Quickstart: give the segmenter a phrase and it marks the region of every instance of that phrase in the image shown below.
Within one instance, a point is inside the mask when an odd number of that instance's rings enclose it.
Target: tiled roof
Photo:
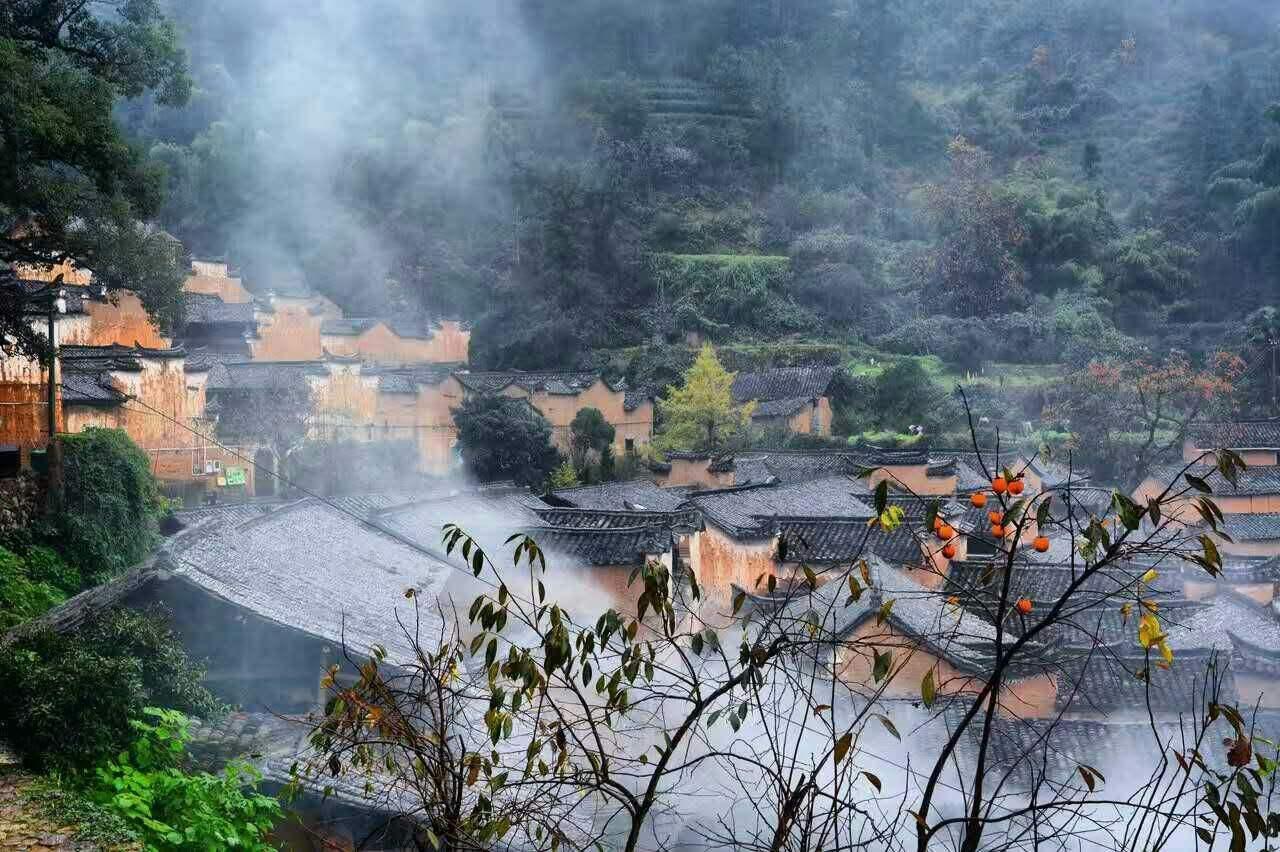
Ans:
[[[1196,423],[1191,425],[1188,431],[1188,437],[1196,447],[1203,449],[1223,448],[1240,449],[1280,449],[1280,418],[1273,419]]]
[[[131,347],[118,344],[99,346],[69,345],[59,346],[59,359],[66,369],[76,369],[80,371],[96,370],[140,370],[142,359],[154,359],[167,360],[186,358],[186,353],[182,347],[164,348],[149,348],[138,346]]]
[[[654,398],[654,394],[650,391],[646,389],[633,389],[627,388],[624,394],[624,410],[628,411],[632,411]]]
[[[476,537],[484,536],[486,546],[499,546],[509,534],[521,526],[534,526],[543,523],[534,510],[541,503],[527,489],[510,486],[492,486],[466,490],[451,490],[378,509],[376,515],[379,524],[388,526],[428,548],[439,549],[443,525],[452,523]]]
[[[875,514],[869,505],[857,496],[866,494],[861,481],[845,476],[834,476],[820,479],[773,485],[739,487],[690,493],[690,502],[702,510],[705,518],[735,536],[747,538],[765,537],[771,534],[774,517],[844,518],[865,520]]]
[[[1260,467],[1250,467],[1238,474],[1238,483],[1234,486],[1226,481],[1216,469],[1207,466],[1197,465],[1189,471],[1194,475],[1202,477],[1218,496],[1247,495],[1269,495],[1280,494],[1280,466]],[[1179,478],[1186,464],[1170,464],[1154,468],[1149,477],[1162,485],[1167,485],[1177,479],[1174,490],[1190,489],[1185,480]]]
[[[255,322],[253,305],[249,303],[227,303],[214,294],[185,293],[183,297],[185,322],[191,324],[231,323],[249,325]]]
[[[96,373],[81,373],[65,370],[61,373],[61,396],[64,404],[116,406],[125,402],[129,397],[110,386],[108,375]]]
[[[1176,652],[1175,664],[1166,669],[1150,664],[1135,645],[1124,654],[1096,653],[1085,655],[1064,666],[1056,698],[1057,709],[1075,714],[1118,714],[1130,717],[1145,717],[1148,702],[1153,712],[1161,716],[1190,711],[1204,688],[1206,666],[1214,653],[1210,650]],[[1237,697],[1231,669],[1226,667],[1221,702],[1234,703]],[[1147,680],[1140,679],[1136,673],[1146,669]],[[1226,660],[1220,658],[1219,667],[1225,666]]]
[[[977,617],[947,603],[945,596],[938,591],[924,587],[873,555],[867,561],[872,580],[870,589],[856,601],[846,605],[848,594],[847,575],[859,576],[857,568],[828,577],[816,590],[798,594],[782,611],[781,617],[800,621],[816,614],[819,625],[836,637],[846,636],[875,614],[886,600],[894,602],[888,618],[889,625],[905,634],[960,669],[968,672],[985,673],[988,668],[995,637],[994,627]]]
[[[789,417],[800,411],[811,402],[811,398],[805,397],[793,397],[762,402],[753,410],[752,415],[753,419],[768,419]]]
[[[279,383],[296,381],[310,375],[328,375],[326,368],[318,362],[260,362],[240,362],[218,363],[211,366],[207,386],[208,390],[249,390],[276,387]]]
[[[322,322],[321,335],[344,336],[358,336],[380,324],[384,325],[398,337],[412,339],[431,339],[439,324],[410,318],[388,318],[367,317],[361,318],[327,319]]]
[[[787,561],[813,563],[849,563],[855,558],[873,553],[891,565],[919,565],[923,560],[920,537],[910,524],[903,524],[890,533],[878,526],[870,526],[866,520],[806,519],[789,518],[778,520],[779,533],[787,541]]]
[[[531,509],[546,525],[584,529],[616,529],[629,527],[662,525],[672,528],[700,529],[702,525],[700,513],[695,509],[686,509],[666,512],[660,511],[623,511],[577,508],[535,507]]]
[[[648,480],[628,480],[555,491],[546,498],[548,503],[568,507],[617,511],[648,511],[671,512],[683,507],[687,496],[683,490],[665,489]]]
[[[1224,515],[1224,521],[1222,525],[1234,541],[1256,541],[1280,539],[1280,513],[1250,513]]]
[[[362,371],[362,376],[377,378],[379,390],[385,393],[394,393],[415,394],[419,385],[437,386],[452,374],[448,367],[424,365],[409,368],[387,369],[368,367]]]
[[[1010,774],[1021,786],[1035,783],[1043,774],[1056,789],[1060,783],[1080,783],[1079,766],[1083,764],[1107,773],[1119,755],[1145,755],[1157,750],[1155,736],[1160,742],[1180,749],[1181,743],[1194,739],[1193,723],[1157,720],[1155,735],[1148,720],[1080,719],[1073,718],[1035,719],[1015,718],[997,714],[990,729],[987,769],[998,779]],[[1225,767],[1225,753],[1220,744],[1221,737],[1208,736],[1202,744],[1201,756],[1211,767]],[[984,726],[972,725],[966,732],[970,747],[957,750],[961,758],[972,762]],[[1221,731],[1228,730],[1221,722]]]
[[[643,565],[647,557],[668,553],[672,546],[671,530],[667,525],[655,525],[605,529],[595,528],[585,529],[547,526],[526,528],[522,531],[532,538],[549,554],[557,554],[595,566],[618,565]]]
[[[829,366],[775,368],[757,372],[741,372],[736,375],[731,390],[733,398],[740,402],[755,400],[761,403],[802,398],[809,400],[825,395],[837,368]]]
[[[860,442],[851,449],[850,454],[858,464],[864,467],[895,466],[922,466],[928,464],[930,454],[927,446],[896,448],[881,447],[867,442]]]
[[[856,474],[862,466],[850,452],[835,450],[762,450],[739,455],[738,460],[749,460],[755,465],[762,465],[781,482],[794,482],[823,476]],[[761,481],[756,478],[760,472],[758,467],[753,467],[754,475],[750,477],[753,481]]]
[[[211,370],[215,365],[223,363],[241,363],[251,360],[247,347],[244,352],[229,352],[206,350],[205,349],[189,351],[184,366],[185,372],[206,372]]]
[[[590,387],[600,380],[599,374],[591,371],[531,372],[510,371],[487,372],[458,371],[454,375],[465,388],[473,392],[494,393],[514,384],[530,392],[543,392],[565,395],[575,395]]]
[[[413,620],[414,606],[403,594],[411,586],[434,597],[452,568],[441,560],[431,558],[387,533],[317,500],[303,500],[239,524],[212,522],[187,531],[167,544],[160,557],[170,571],[222,599],[269,619],[336,643],[346,642],[356,653],[363,653],[377,642],[387,647],[391,663],[413,659],[412,644],[397,627],[396,616]],[[422,617],[429,620],[435,617],[424,607]]]
[[[26,298],[40,297],[56,286],[48,282],[14,279],[8,273],[0,273],[0,287],[18,286]],[[67,314],[81,314],[85,313],[84,302],[94,298],[91,288],[75,285],[57,285],[57,289],[66,291]],[[46,314],[48,309],[48,301],[42,298],[24,305],[25,311],[30,314]]]

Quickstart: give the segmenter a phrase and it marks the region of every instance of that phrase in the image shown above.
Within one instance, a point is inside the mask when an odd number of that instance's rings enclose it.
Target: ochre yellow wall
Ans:
[[[807,404],[799,411],[788,419],[786,426],[789,432],[800,434],[817,434],[827,436],[831,435],[832,414],[829,399],[825,397],[819,397],[816,405],[812,402]],[[815,413],[817,430],[814,429],[815,423]]]
[[[712,524],[707,522],[704,530],[694,534],[690,554],[690,566],[695,573],[702,591],[703,599],[715,608],[725,608],[730,604],[732,595],[731,586],[735,584],[749,591],[764,591],[763,583],[758,590],[754,582],[761,574],[779,576],[775,559],[776,547],[772,540],[757,542],[737,542]]]
[[[673,459],[669,461],[671,470],[667,473],[657,475],[654,480],[663,487],[694,486],[705,488],[720,488],[735,485],[735,475],[733,471],[714,473],[708,470],[709,459]]]
[[[1236,450],[1248,466],[1274,466],[1280,463],[1276,450]],[[1206,452],[1218,448],[1207,448],[1197,447],[1192,441],[1186,440],[1183,446],[1183,461],[1188,462],[1197,460]]]
[[[633,438],[637,448],[651,440],[653,424],[653,411],[651,403],[646,403],[629,412],[624,409],[625,392],[612,390],[601,379],[578,394],[552,394],[540,391],[531,393],[513,383],[502,390],[502,394],[513,398],[528,399],[551,425],[553,441],[562,452],[569,452],[570,424],[580,409],[596,408],[615,429],[615,453],[622,454],[627,436]]]
[[[247,303],[253,300],[253,296],[243,285],[241,279],[204,273],[197,270],[195,274],[187,278],[183,286],[183,290],[188,293],[212,295],[219,297],[224,303],[233,304]]]
[[[983,682],[980,678],[960,671],[944,660],[937,657],[889,624],[876,625],[874,618],[861,624],[841,647],[837,655],[836,672],[841,681],[862,692],[869,692],[876,688],[872,673],[874,665],[873,650],[893,652],[892,669],[895,673],[884,692],[885,697],[919,699],[922,679],[932,669],[938,693],[944,695],[975,694],[981,690]],[[1002,715],[1024,718],[1047,718],[1054,713],[1057,690],[1056,680],[1048,673],[1008,683],[1001,691],[997,707]]]
[[[112,301],[102,301],[86,298],[83,303],[89,320],[87,333],[73,332],[63,336],[61,343],[102,346],[116,344],[132,347],[138,345],[148,348],[168,348],[171,342],[163,337],[135,293],[120,290],[109,297]]]
[[[875,469],[870,475],[868,482],[873,488],[882,481],[888,479],[891,488],[895,488],[919,495],[946,495],[955,493],[957,479],[954,475],[943,477],[928,477],[927,472],[927,465],[888,465]]]
[[[15,264],[15,271],[19,279],[52,283],[57,279],[59,275],[63,276],[61,284],[70,285],[87,285],[91,283],[93,277],[90,271],[78,268],[68,260],[55,265],[43,265]]]
[[[324,318],[312,313],[308,305],[294,300],[280,300],[273,304],[274,310],[258,314],[258,339],[249,341],[253,360],[260,361],[292,361],[319,360],[323,354],[321,344],[320,328]]]
[[[463,329],[457,321],[444,321],[430,339],[402,338],[381,322],[357,336],[343,335],[322,335],[321,344],[325,352],[342,357],[358,357],[367,362],[385,364],[462,363],[468,360],[470,332]]]

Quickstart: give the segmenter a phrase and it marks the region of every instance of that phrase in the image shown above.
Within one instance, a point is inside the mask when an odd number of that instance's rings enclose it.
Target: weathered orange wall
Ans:
[[[922,679],[933,669],[938,693],[946,695],[975,694],[981,690],[983,682],[979,677],[961,672],[944,660],[923,649],[916,640],[900,632],[889,623],[878,625],[872,619],[865,622],[841,645],[837,654],[836,673],[841,681],[856,689],[869,692],[877,687],[872,676],[874,665],[873,649],[893,652],[892,668],[895,672],[883,694],[889,698],[919,699]],[[1008,683],[1001,691],[997,707],[1003,715],[1025,718],[1047,718],[1054,713],[1058,684],[1050,674],[1043,674]]]
[[[1273,450],[1236,450],[1248,466],[1274,466],[1280,463],[1280,454]],[[1205,453],[1219,448],[1204,448],[1196,446],[1192,441],[1186,440],[1183,446],[1183,461],[1188,462],[1197,460]]]
[[[735,475],[733,471],[714,473],[708,470],[709,458],[699,459],[673,459],[669,461],[671,469],[669,473],[655,475],[655,483],[665,487],[687,486],[691,485],[706,488],[715,488],[728,487],[735,484]]]
[[[928,465],[888,465],[874,469],[867,480],[872,488],[885,480],[889,481],[891,487],[896,488],[920,495],[946,495],[955,493],[957,479],[955,475],[940,477],[928,477]]]
[[[801,434],[808,434],[815,433],[814,426],[815,413],[817,422],[816,434],[823,435],[831,435],[832,414],[829,399],[825,397],[818,397],[816,408],[813,402],[807,404],[798,412],[790,417],[787,423],[787,429],[791,432]]]
[[[510,397],[528,399],[542,414],[552,426],[553,441],[564,453],[569,451],[570,424],[580,409],[596,408],[615,429],[615,453],[624,452],[626,438],[633,438],[637,447],[652,440],[653,412],[651,403],[646,403],[629,412],[624,408],[625,392],[612,390],[601,380],[597,380],[594,384],[576,395],[551,394],[539,391],[532,394],[514,383],[503,389],[502,393]]]
[[[695,573],[702,591],[703,598],[715,607],[725,608],[730,604],[733,584],[749,591],[756,591],[756,579],[761,576],[780,576],[775,558],[776,547],[772,539],[761,542],[738,542],[712,524],[708,522],[703,530],[694,534],[690,556],[690,567]]]
[[[55,281],[60,274],[64,277],[61,283],[68,285],[87,285],[91,283],[93,277],[91,271],[79,269],[68,260],[55,265],[43,265],[15,264],[16,275],[21,279],[51,283]]]
[[[465,363],[468,359],[470,332],[465,330],[455,321],[444,321],[430,339],[402,338],[381,322],[357,336],[341,335],[322,335],[321,344],[325,352],[342,357],[359,357],[364,361],[381,364]]]
[[[97,346],[117,344],[128,346],[139,345],[148,348],[169,348],[170,342],[161,335],[159,330],[143,306],[138,296],[131,292],[121,291],[110,296],[112,302],[86,298],[83,303],[89,320],[87,333],[72,333],[62,336],[61,343]]]
[[[224,303],[246,303],[253,300],[253,295],[244,288],[240,278],[230,276],[227,263],[200,261],[192,261],[192,273],[184,283],[183,288],[185,292],[218,296]]]
[[[321,344],[320,328],[324,318],[319,315],[314,315],[306,305],[293,302],[280,302],[273,304],[273,312],[258,315],[258,339],[249,341],[253,360],[260,361],[295,361],[318,360],[323,356]]]

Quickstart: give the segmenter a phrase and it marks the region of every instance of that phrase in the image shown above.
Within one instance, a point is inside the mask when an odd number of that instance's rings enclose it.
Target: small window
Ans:
[[[994,557],[998,551],[997,546],[995,542],[971,536],[967,540],[967,553],[970,559],[978,559]]]
[[[30,461],[31,467],[37,474],[44,475],[48,475],[48,455],[47,450],[41,449],[37,450],[32,450],[30,454]]]
[[[625,438],[625,452],[628,454],[633,454],[635,451],[635,438]]]
[[[17,446],[9,445],[0,445],[0,478],[12,478],[17,476],[21,468],[21,451]]]

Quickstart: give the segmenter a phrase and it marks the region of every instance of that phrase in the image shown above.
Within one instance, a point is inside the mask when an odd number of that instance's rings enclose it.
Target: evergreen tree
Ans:
[[[735,374],[724,369],[710,344],[705,344],[693,364],[685,373],[682,387],[668,387],[666,397],[657,403],[664,424],[657,442],[660,449],[708,452],[716,452],[725,448],[748,429],[755,406],[754,401],[741,406],[735,403],[731,391]]]
[[[477,395],[468,399],[454,412],[462,458],[471,472],[482,481],[513,480],[516,484],[534,486],[543,484],[560,462],[560,454],[552,444],[550,423],[526,400],[496,395]]]

